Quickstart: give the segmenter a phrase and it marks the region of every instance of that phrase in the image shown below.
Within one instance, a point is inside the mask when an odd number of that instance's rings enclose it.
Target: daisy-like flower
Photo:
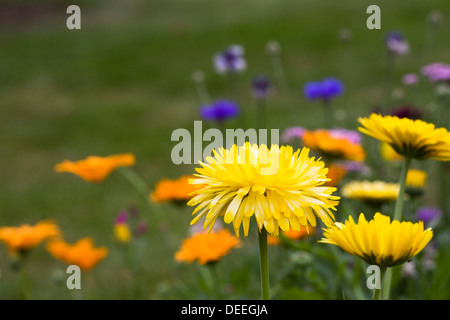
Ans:
[[[428,243],[431,239],[433,235],[431,228],[424,230],[423,222],[414,223],[410,222],[400,222],[396,220],[391,221],[389,217],[377,212],[372,220],[367,221],[363,213],[361,213],[356,224],[351,216],[346,220],[344,224],[337,222],[332,226],[324,230],[323,238],[318,242],[333,244],[340,247],[347,252],[362,259],[372,265],[377,265],[381,268],[391,267],[402,264],[417,255]]]
[[[196,261],[202,265],[219,261],[224,256],[228,254],[232,249],[240,246],[240,240],[225,229],[220,230],[220,231],[208,233],[195,233],[189,238],[184,240],[182,246],[179,251],[176,252],[175,256],[175,260],[179,262],[183,261],[189,263]]]
[[[94,247],[92,239],[88,237],[79,240],[74,244],[70,244],[61,239],[57,239],[50,241],[47,245],[48,252],[56,259],[71,265],[78,265],[82,270],[86,271],[90,270],[108,255],[108,249],[105,247],[100,247],[98,248]]]
[[[32,226],[27,224],[24,224],[18,227],[4,227],[0,228],[0,241],[4,242],[12,254],[21,254],[36,247],[44,241],[60,235],[60,229],[53,221],[47,220],[43,220]]]
[[[371,114],[369,118],[359,118],[358,120],[363,126],[358,129],[362,132],[383,142],[388,143],[398,154],[406,157],[419,159],[421,160],[429,158],[437,160],[446,161],[450,161],[450,133],[444,128],[435,128],[435,125],[421,120],[414,120],[406,118],[399,118],[395,116],[382,116],[378,114]]]
[[[396,161],[404,159],[404,157],[398,154],[388,143],[384,142],[383,141],[380,145],[380,152],[383,158],[388,161]]]
[[[235,145],[229,149],[214,150],[214,156],[206,158],[206,163],[200,162],[201,168],[197,168],[197,178],[190,180],[195,185],[201,184],[205,186],[194,192],[194,196],[187,204],[191,206],[197,206],[193,213],[198,215],[192,220],[191,224],[197,223],[201,218],[205,217],[204,228],[212,228],[217,218],[223,215],[225,223],[232,223],[237,236],[242,223],[245,236],[247,236],[251,217],[255,216],[257,225],[260,231],[264,228],[269,234],[278,235],[280,227],[284,232],[292,228],[297,231],[303,226],[311,225],[316,226],[315,214],[328,226],[333,223],[334,216],[331,210],[335,210],[339,197],[331,195],[337,188],[322,186],[330,179],[326,177],[328,170],[323,162],[309,157],[309,148],[304,148],[295,152],[291,146],[283,146],[273,145],[269,150],[266,145],[259,146],[254,144],[247,143],[239,147]]]
[[[66,160],[54,166],[55,172],[70,172],[91,183],[97,183],[101,182],[112,172],[119,167],[126,166],[132,166],[135,162],[135,156],[132,154],[121,154],[117,155],[113,155],[105,157],[95,156],[90,156],[85,159],[74,162]]]
[[[407,171],[406,183],[406,187],[417,188],[424,188],[427,176],[427,173],[424,171],[416,169],[411,169]]]
[[[193,176],[188,175],[184,175],[179,178],[173,180],[165,178],[161,180],[157,183],[154,191],[150,194],[150,198],[153,202],[160,203],[173,202],[175,203],[186,204],[186,202],[192,198],[191,193],[199,189],[201,186],[189,184],[189,179],[194,178]]]
[[[396,200],[399,194],[400,187],[398,183],[390,183],[382,181],[371,181],[365,180],[363,181],[354,181],[350,182],[343,186],[342,191],[342,195],[347,198],[356,199],[367,203],[376,205],[389,202],[392,202]]]
[[[363,161],[366,156],[364,149],[360,144],[349,138],[341,132],[335,132],[331,130],[321,129],[311,131],[306,131],[303,135],[303,142],[305,146],[313,150],[315,150],[328,157],[334,159],[339,159],[359,161]]]

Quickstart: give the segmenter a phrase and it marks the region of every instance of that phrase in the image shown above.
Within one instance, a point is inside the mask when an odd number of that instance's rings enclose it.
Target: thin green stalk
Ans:
[[[267,231],[263,227],[259,233],[258,231],[259,249],[260,271],[261,284],[262,294],[262,300],[270,300],[270,296],[269,273],[268,266],[267,243]]]
[[[380,288],[375,288],[374,291],[373,300],[379,300],[381,299],[381,295],[383,287],[384,280],[387,269],[386,267],[384,268],[380,268],[380,273],[381,271],[380,278]]]
[[[257,112],[256,110],[257,116],[256,114],[257,122],[257,129],[265,129],[266,127],[266,103],[265,99],[258,99],[257,104]]]

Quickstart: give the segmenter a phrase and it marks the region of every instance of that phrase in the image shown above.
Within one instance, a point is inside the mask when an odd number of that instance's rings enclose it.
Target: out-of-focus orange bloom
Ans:
[[[4,242],[12,253],[22,253],[35,247],[44,241],[60,235],[60,229],[55,223],[49,220],[44,220],[33,226],[26,224],[24,224],[18,227],[4,227],[0,228],[0,241]]]
[[[150,195],[150,199],[155,202],[159,203],[168,202],[185,202],[191,199],[192,197],[191,193],[201,188],[201,186],[192,184],[189,183],[189,179],[195,178],[189,175],[185,175],[175,180],[167,179],[163,179],[158,182],[154,191]]]
[[[135,164],[135,155],[127,153],[129,154],[110,155],[106,157],[94,156],[90,156],[85,159],[74,162],[66,160],[54,166],[55,172],[69,172],[77,175],[88,182],[97,183],[102,181],[113,171],[117,168],[123,166],[131,166]]]
[[[72,265],[78,265],[82,270],[87,271],[91,269],[107,256],[108,252],[106,247],[95,248],[92,239],[88,237],[79,240],[73,245],[66,243],[64,240],[60,239],[50,241],[47,245],[47,249],[53,257],[66,263]]]
[[[326,186],[335,187],[337,186],[346,174],[347,172],[346,168],[342,165],[336,164],[330,164],[329,167],[329,171],[327,175],[327,177],[331,179],[331,180],[326,182],[325,184]]]
[[[306,147],[324,154],[324,155],[335,158],[342,159],[357,161],[362,161],[366,158],[366,153],[361,145],[344,138],[337,138],[332,136],[327,130],[323,129],[319,129],[312,131],[306,131],[303,136],[303,142]]]
[[[209,233],[203,232],[195,234],[189,238],[184,240],[181,248],[175,255],[175,260],[179,262],[185,261],[183,262],[191,263],[197,260],[199,264],[203,265],[207,263],[218,261],[232,249],[236,247],[240,246],[240,240],[226,229],[223,229],[217,232],[213,232]]]
[[[292,228],[286,231],[282,231],[282,235],[283,235],[292,240],[300,240],[304,239],[313,235],[315,231],[314,227],[313,227],[309,225],[306,227],[301,226],[300,230],[296,230],[292,229]],[[280,238],[276,236],[268,235],[268,244],[277,245],[281,243]]]

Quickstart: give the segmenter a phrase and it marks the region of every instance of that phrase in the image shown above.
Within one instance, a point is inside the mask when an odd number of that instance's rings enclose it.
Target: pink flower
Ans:
[[[446,81],[450,81],[450,65],[445,63],[432,63],[430,64],[425,66],[421,69],[421,73],[425,76],[428,77],[431,82]]]

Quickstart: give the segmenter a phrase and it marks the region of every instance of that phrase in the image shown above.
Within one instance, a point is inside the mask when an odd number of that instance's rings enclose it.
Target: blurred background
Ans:
[[[410,53],[397,58],[392,74],[392,106],[412,105],[424,109],[425,119],[430,119],[436,99],[430,84],[423,81],[421,95],[402,84],[401,77],[410,72],[419,73],[422,66],[432,62],[450,62],[450,8],[447,0],[373,1],[346,1],[191,0],[146,1],[142,0],[52,1],[0,0],[0,226],[32,224],[47,218],[56,219],[69,243],[86,236],[93,237],[97,245],[109,247],[110,253],[87,277],[84,298],[105,299],[185,299],[210,297],[199,266],[175,263],[173,255],[189,232],[192,208],[156,204],[152,212],[131,186],[119,175],[113,174],[99,185],[90,184],[73,175],[55,172],[53,166],[65,159],[78,160],[91,155],[104,156],[129,152],[136,156],[134,170],[153,188],[160,179],[194,173],[194,165],[174,165],[171,160],[171,133],[178,128],[193,130],[193,120],[201,120],[199,109],[201,105],[192,76],[196,70],[202,71],[211,99],[230,98],[229,79],[215,72],[212,56],[232,43],[244,47],[248,68],[238,76],[238,102],[250,128],[257,105],[249,87],[254,75],[265,74],[273,79],[274,71],[266,47],[270,40],[278,41],[287,84],[284,93],[277,89],[267,100],[267,127],[283,130],[293,125],[312,129],[323,127],[323,110],[303,96],[303,87],[307,82],[331,76],[341,79],[345,87],[344,94],[333,101],[336,126],[352,129],[358,128],[357,118],[385,106],[386,56],[384,37],[390,30],[400,30],[409,43]],[[303,298],[336,299],[369,297],[370,293],[363,288],[360,295],[343,294],[342,283],[333,263],[325,262],[321,271],[309,270],[314,260],[297,252],[296,263],[302,279],[317,279],[316,283],[295,283],[295,276],[289,272],[291,297],[274,289],[274,298]],[[229,299],[259,298],[259,268],[255,233],[243,239],[244,246],[225,258],[221,269]],[[131,290],[132,275],[125,265],[121,247],[116,242],[112,231],[118,211],[135,207],[149,226],[140,258],[141,273],[139,295]],[[33,251],[28,267],[33,297],[37,299],[72,298],[65,285],[65,268],[40,247]],[[409,298],[449,299],[448,278],[449,254],[443,254],[439,270],[429,280],[427,292],[409,294]],[[16,299],[18,294],[8,263],[8,254],[4,246],[0,250],[0,299]],[[381,9],[381,30],[370,30],[366,27],[367,7],[376,3]],[[71,3],[81,7],[81,30],[68,30],[66,9]],[[280,283],[283,272],[271,271],[272,283]],[[438,12],[439,22],[430,23],[431,12]],[[272,270],[283,270],[283,264],[274,260]],[[343,209],[337,215],[337,221],[351,214]],[[274,247],[273,257],[284,257],[285,253]],[[233,118],[227,127],[239,127],[239,120]],[[327,281],[333,281],[335,288],[328,292]],[[159,214],[159,224],[154,224],[153,214]],[[396,182],[399,170],[390,179]],[[365,284],[363,275],[358,283]]]

